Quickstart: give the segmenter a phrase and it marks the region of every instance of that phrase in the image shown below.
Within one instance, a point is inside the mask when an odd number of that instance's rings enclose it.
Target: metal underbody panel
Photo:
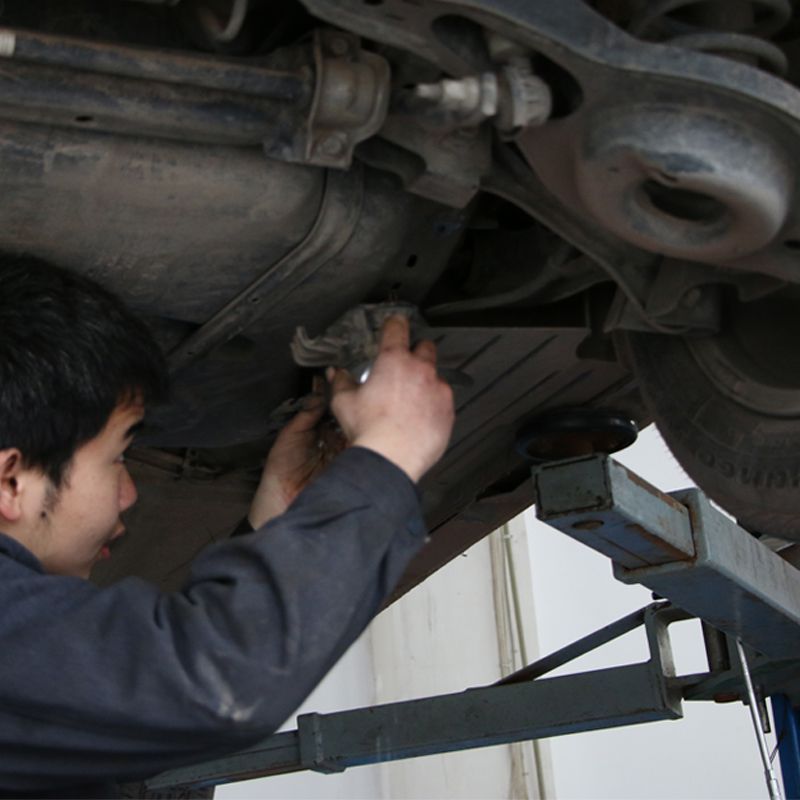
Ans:
[[[399,296],[410,303],[424,300],[462,240],[471,209],[458,210],[405,193],[388,174],[355,164],[347,171],[329,170],[267,158],[249,139],[264,134],[241,128],[238,142],[212,130],[180,142],[176,130],[156,126],[194,120],[168,113],[139,87],[140,107],[112,103],[113,92],[128,87],[138,70],[175,84],[165,96],[187,103],[181,79],[251,91],[259,74],[204,60],[127,51],[123,59],[112,48],[76,43],[60,50],[48,37],[18,36],[19,55],[46,66],[9,63],[8,79],[33,91],[14,94],[0,114],[0,160],[6,192],[15,202],[0,204],[0,248],[50,259],[103,282],[148,318],[168,355],[175,378],[172,403],[149,417],[144,444],[168,450],[135,452],[130,462],[143,490],[127,524],[132,535],[120,544],[112,563],[98,566],[96,577],[101,582],[132,572],[175,586],[188,559],[207,542],[224,537],[246,510],[246,498],[276,425],[269,412],[305,391],[308,379],[292,362],[288,345],[298,324],[318,333],[356,303]],[[595,359],[578,354],[578,347],[596,331],[583,299],[540,310],[495,315],[467,314],[460,326],[435,328],[442,362],[468,374],[472,387],[456,387],[458,419],[450,451],[425,483],[425,509],[435,536],[397,592],[401,593],[531,502],[514,446],[516,432],[532,415],[557,406],[611,405],[641,419],[632,379],[607,351]],[[61,60],[78,56],[87,81],[59,83],[58,92],[91,96],[89,76],[107,69],[119,83],[104,84],[103,104],[117,115],[112,125],[96,107],[80,122],[68,116],[65,98],[51,107],[35,98],[41,69],[54,69]],[[294,73],[271,72],[267,90],[302,93]],[[212,467],[197,469],[197,451]],[[152,110],[151,129],[140,127]],[[49,109],[45,120],[37,118],[39,107]]]
[[[253,39],[231,45],[201,0],[124,2],[113,13],[99,0],[7,2],[0,11],[0,168],[8,201],[0,204],[0,250],[36,254],[101,280],[146,316],[166,351],[175,386],[171,404],[151,414],[132,467],[144,489],[128,524],[133,534],[97,572],[103,582],[131,570],[173,586],[190,556],[206,542],[222,537],[243,512],[283,409],[309,389],[311,375],[293,364],[289,346],[298,325],[317,337],[353,305],[398,301],[420,306],[435,334],[443,366],[466,374],[470,385],[456,386],[457,422],[449,452],[424,482],[424,506],[434,536],[397,591],[398,595],[534,500],[515,441],[521,429],[543,412],[561,409],[606,409],[641,424],[649,420],[629,365],[622,365],[611,334],[642,331],[706,337],[714,357],[730,294],[748,303],[795,283],[800,224],[795,176],[800,96],[790,82],[767,72],[790,62],[770,38],[790,24],[791,11],[783,0],[770,0],[768,11],[735,28],[739,51],[711,51],[647,33],[651,18],[629,21],[602,2],[493,0],[310,0],[230,5],[230,25]],[[741,54],[745,43],[767,53],[768,66]],[[702,19],[712,37],[728,29],[713,15]],[[226,509],[203,515],[217,496]],[[725,385],[726,362],[714,374]]]
[[[449,451],[423,482],[423,504],[433,535],[429,544],[414,561],[394,597],[399,596],[502,523],[531,504],[534,499],[524,460],[513,450],[516,433],[530,416],[552,407],[585,405],[625,407],[635,386],[629,375],[617,364],[577,357],[577,349],[590,333],[576,314],[573,327],[509,328],[436,328],[441,364],[453,367],[471,379],[471,385],[454,387],[458,415]],[[205,474],[191,463],[143,452],[129,463],[142,489],[139,503],[127,514],[130,534],[116,545],[114,558],[97,566],[94,578],[103,583],[122,576],[130,570],[169,586],[177,586],[189,559],[205,544],[225,538],[247,510],[250,494],[258,478],[256,473]],[[509,474],[511,481],[487,490],[487,482]]]
[[[160,431],[151,433],[150,442],[164,447],[215,447],[254,440],[270,433],[266,413],[302,389],[287,346],[298,323],[320,329],[371,292],[382,298],[394,286],[414,301],[444,265],[463,227],[463,215],[405,195],[376,173],[359,171],[335,174],[328,182],[324,171],[266,159],[258,149],[188,144],[101,134],[79,134],[65,130],[5,122],[0,125],[0,162],[5,188],[15,202],[0,204],[0,248],[48,258],[93,277],[120,294],[151,321],[167,353],[304,240],[317,222],[334,179],[330,230],[299,277],[284,272],[264,290],[264,302],[238,336],[200,363],[190,364],[176,380],[174,403],[158,421]],[[416,273],[405,265],[411,255],[425,257]]]
[[[569,73],[576,86],[571,106],[547,125],[531,127],[519,136],[518,146],[540,178],[564,206],[641,249],[654,253],[786,277],[794,274],[795,255],[783,243],[794,240],[800,225],[794,155],[800,130],[800,98],[793,86],[762,70],[679,46],[652,46],[628,35],[580,0],[525,3],[518,0],[442,0],[415,5],[396,0],[366,7],[356,0],[305,0],[305,5],[322,18],[373,38],[411,51],[455,75],[469,75],[486,68],[486,49],[462,46],[463,31],[480,26],[540,53]],[[649,179],[670,191],[677,188],[703,193],[721,204],[719,217],[695,219],[672,217],[640,196],[639,187]]]

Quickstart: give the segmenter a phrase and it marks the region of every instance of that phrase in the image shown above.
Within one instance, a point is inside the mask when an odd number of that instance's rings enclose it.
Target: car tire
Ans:
[[[625,332],[618,335],[619,352],[636,374],[643,397],[664,439],[681,465],[700,488],[751,532],[800,541],[800,377],[800,357],[795,356],[794,319],[783,319],[779,306],[756,304],[747,311],[746,320],[728,325],[726,333],[697,339],[660,334]],[[771,329],[766,336],[753,326]],[[789,313],[798,316],[793,306]]]

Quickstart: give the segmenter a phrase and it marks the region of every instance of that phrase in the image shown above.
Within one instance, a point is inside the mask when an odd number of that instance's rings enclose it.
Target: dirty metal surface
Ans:
[[[536,470],[537,502],[537,517],[577,540],[608,556],[616,563],[628,568],[634,568],[691,558],[695,554],[689,511],[668,495],[660,492],[611,459],[603,456],[593,456],[543,465]]]
[[[642,583],[722,631],[741,638],[743,642],[772,659],[797,658],[800,654],[800,572],[714,507],[698,489],[672,493],[674,497],[690,509],[696,554],[694,559],[638,569],[615,568],[615,577],[626,583]]]
[[[393,597],[396,598],[534,502],[532,481],[527,465],[514,450],[515,435],[529,418],[553,407],[588,406],[626,408],[634,381],[618,364],[577,358],[576,349],[590,331],[577,325],[571,328],[506,329],[441,329],[438,341],[444,363],[474,379],[473,386],[455,388],[457,418],[450,446],[442,460],[423,481],[423,502],[433,535],[430,544],[415,558]]]
[[[150,321],[165,351],[172,351],[262,276],[279,277],[268,288],[277,301],[232,330],[243,334],[184,373],[175,385],[174,404],[160,421],[161,436],[151,438],[150,444],[173,447],[219,447],[265,437],[269,412],[301,389],[288,347],[298,323],[315,332],[367,297],[386,298],[394,289],[413,303],[423,297],[445,266],[459,240],[465,221],[464,214],[405,194],[385,176],[370,170],[345,176],[359,185],[355,205],[346,205],[353,193],[332,198],[347,221],[327,245],[312,253],[313,281],[306,272],[293,282],[280,272],[290,254],[312,233],[324,207],[326,171],[267,159],[259,148],[234,148],[138,139],[0,121],[0,165],[5,193],[15,202],[0,204],[0,250],[35,255],[91,276],[115,292]],[[336,210],[325,219],[342,216]]]
[[[551,3],[522,3],[517,0],[442,0],[413,4],[395,0],[370,5],[355,0],[304,0],[304,4],[316,15],[387,44],[406,49],[457,77],[483,72],[491,62],[479,31],[485,27],[550,60],[574,85],[564,109],[545,125],[527,128],[516,141],[520,150],[552,194],[583,218],[648,251],[793,279],[794,259],[783,245],[799,230],[800,214],[796,188],[787,177],[796,166],[797,143],[800,136],[800,95],[792,85],[767,72],[737,61],[677,46],[654,45],[628,35],[580,0]],[[715,209],[699,219],[664,212],[670,202],[682,197],[676,190],[700,193],[716,202]]]

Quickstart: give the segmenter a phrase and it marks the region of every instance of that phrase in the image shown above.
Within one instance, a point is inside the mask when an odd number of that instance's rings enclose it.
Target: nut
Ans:
[[[350,51],[350,45],[348,40],[341,36],[335,36],[328,40],[327,45],[331,53],[336,56],[344,56]]]
[[[323,154],[332,157],[337,157],[343,155],[346,146],[343,138],[341,134],[332,134],[327,136],[318,143],[317,150]]]

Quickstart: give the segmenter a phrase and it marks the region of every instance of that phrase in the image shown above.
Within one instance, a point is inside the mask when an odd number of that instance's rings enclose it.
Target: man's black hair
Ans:
[[[0,256],[0,449],[19,448],[25,467],[39,469],[59,487],[75,450],[101,432],[117,404],[141,399],[146,405],[163,401],[167,392],[167,373],[163,355],[146,326],[113,294],[87,278],[32,257]]]

